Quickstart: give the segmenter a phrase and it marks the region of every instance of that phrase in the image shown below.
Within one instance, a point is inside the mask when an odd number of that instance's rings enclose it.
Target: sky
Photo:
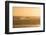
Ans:
[[[40,8],[38,7],[14,7],[12,8],[13,12],[13,16],[40,16]]]

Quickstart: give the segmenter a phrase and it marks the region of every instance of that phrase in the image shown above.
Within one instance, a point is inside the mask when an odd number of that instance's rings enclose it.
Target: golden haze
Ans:
[[[40,8],[38,7],[13,7],[13,16],[40,16]]]

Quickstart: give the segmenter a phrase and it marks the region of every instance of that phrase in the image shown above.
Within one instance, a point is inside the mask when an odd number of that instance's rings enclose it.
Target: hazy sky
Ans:
[[[13,16],[40,16],[40,8],[38,7],[13,7]]]

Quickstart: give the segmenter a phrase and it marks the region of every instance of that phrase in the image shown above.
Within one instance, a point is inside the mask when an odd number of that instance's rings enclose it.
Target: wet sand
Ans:
[[[13,28],[18,28],[29,27],[39,27],[40,25],[40,18],[35,16],[28,17],[18,16],[13,16]]]

